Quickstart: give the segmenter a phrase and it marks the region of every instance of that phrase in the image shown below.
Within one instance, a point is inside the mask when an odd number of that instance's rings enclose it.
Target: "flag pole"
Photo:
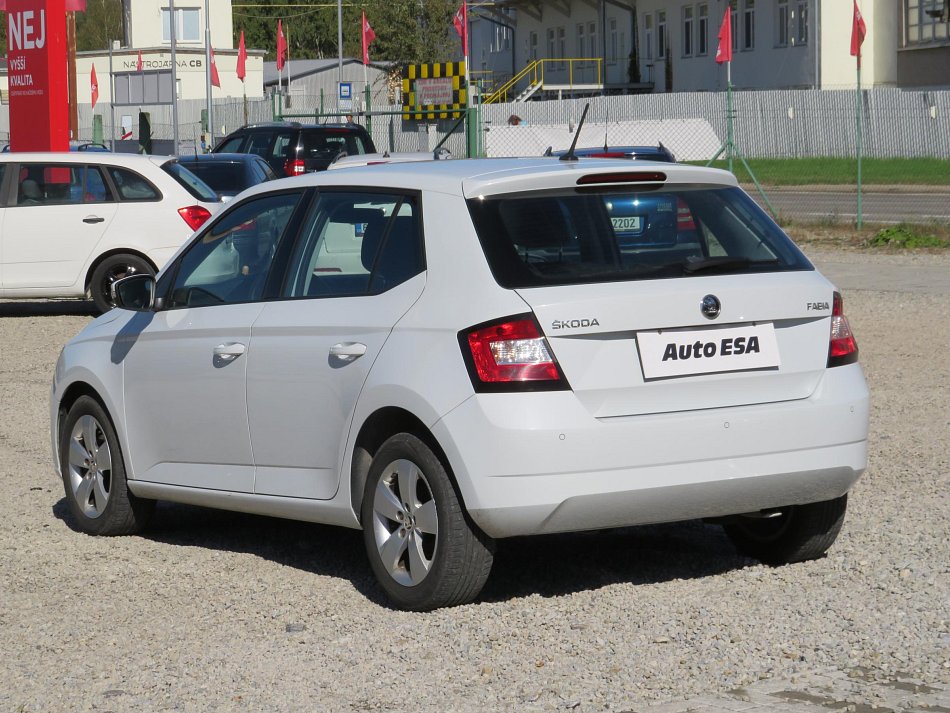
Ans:
[[[861,229],[863,225],[862,194],[862,121],[863,105],[861,95],[861,53],[859,47],[857,58],[856,112],[856,142],[857,164],[857,216],[856,220],[857,228]]]
[[[726,62],[727,68],[727,147],[726,152],[729,172],[732,173],[734,168],[733,163],[733,157],[735,152],[734,139],[734,114],[732,100],[731,67],[731,60]]]
[[[208,139],[206,143],[206,150],[210,150],[214,145],[214,127],[213,112],[212,89],[212,70],[211,47],[211,38],[209,4],[209,0],[205,0],[205,45],[206,81],[206,101],[207,131]]]
[[[177,47],[176,28],[177,19],[176,14],[174,0],[169,0],[169,21],[171,56],[172,98],[173,150],[173,154],[177,155],[179,151],[178,101],[177,72],[177,56],[176,51]]]
[[[115,86],[113,72],[113,41],[110,33],[109,46],[109,76],[110,98],[110,140],[109,144],[110,150],[115,151],[115,112],[114,89]]]

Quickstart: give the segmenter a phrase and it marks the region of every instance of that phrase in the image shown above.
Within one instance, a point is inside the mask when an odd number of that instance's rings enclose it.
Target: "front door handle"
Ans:
[[[88,216],[82,219],[84,223],[90,224],[94,224],[104,222],[105,218],[97,216]]]
[[[336,344],[330,347],[329,353],[331,357],[334,357],[347,362],[353,361],[366,353],[367,349],[367,345],[356,342],[346,342]]]
[[[213,350],[213,356],[217,359],[226,362],[232,361],[246,352],[246,346],[241,343],[228,343],[216,346]]]

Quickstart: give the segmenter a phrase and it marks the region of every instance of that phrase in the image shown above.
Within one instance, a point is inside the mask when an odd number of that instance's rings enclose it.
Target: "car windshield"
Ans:
[[[773,221],[739,188],[704,185],[672,185],[653,190],[635,187],[534,192],[470,199],[468,204],[478,236],[496,281],[503,287],[512,288],[672,277],[685,277],[727,272],[757,272],[813,269],[808,261]]]
[[[176,161],[172,160],[162,165],[162,169],[171,176],[195,198],[204,202],[216,202],[220,200],[216,192],[197,176],[186,168]]]

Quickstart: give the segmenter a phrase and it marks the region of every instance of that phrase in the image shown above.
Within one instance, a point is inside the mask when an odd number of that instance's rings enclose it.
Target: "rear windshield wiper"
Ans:
[[[746,257],[730,256],[711,256],[700,258],[690,258],[680,264],[683,271],[690,274],[698,272],[713,270],[726,270],[742,268],[752,265],[770,265],[778,264],[779,261],[775,259],[754,261]]]

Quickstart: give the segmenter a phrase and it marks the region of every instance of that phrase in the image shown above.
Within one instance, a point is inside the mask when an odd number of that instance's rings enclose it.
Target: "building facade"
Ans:
[[[511,76],[534,60],[581,60],[560,65],[585,79],[599,72],[609,90],[674,91],[717,91],[726,87],[726,68],[715,61],[719,33],[727,8],[731,18],[733,58],[731,73],[732,85],[740,89],[847,88],[856,84],[856,60],[849,55],[853,3],[843,0],[570,0],[501,0],[476,6],[472,13],[472,72]],[[862,84],[866,86],[950,86],[950,0],[857,0],[869,30],[862,48]],[[557,63],[545,62],[547,72],[559,68]]]

